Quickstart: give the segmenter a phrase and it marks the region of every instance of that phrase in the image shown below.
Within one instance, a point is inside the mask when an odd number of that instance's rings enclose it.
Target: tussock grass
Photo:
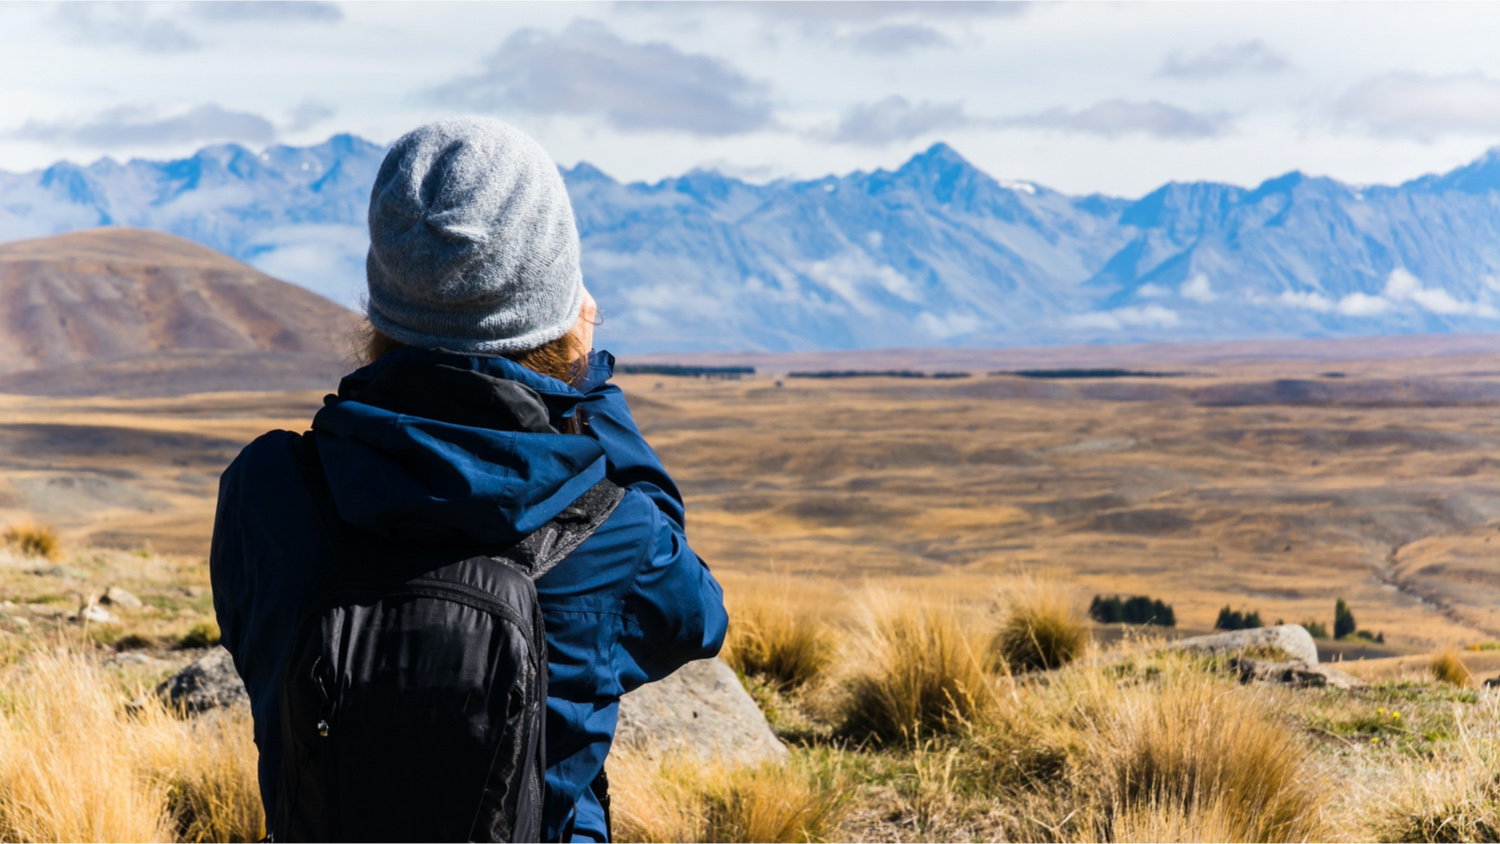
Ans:
[[[843,729],[849,734],[870,736],[886,741],[901,739],[914,740],[921,734],[947,731],[978,715],[990,699],[988,679],[980,661],[985,647],[965,611],[955,605],[925,601],[912,595],[895,592],[869,592],[861,604],[861,622],[847,650],[846,665],[850,667],[843,710]]]
[[[1002,592],[999,600],[1000,626],[991,643],[990,654],[993,665],[1002,671],[1021,672],[1060,668],[1080,656],[1090,641],[1090,623],[1065,587],[1055,582],[1036,580],[1028,577],[1020,580]]]
[[[1473,686],[1473,678],[1471,673],[1455,648],[1450,647],[1436,655],[1429,665],[1429,672],[1437,681],[1462,688],[1467,688]]]
[[[818,757],[800,754],[788,762],[739,767],[725,763],[707,763],[695,756],[675,755],[656,758],[621,748],[611,755],[610,765],[616,838],[626,842],[795,842],[835,840],[840,822],[847,812],[850,790],[840,770]]]
[[[1249,693],[1215,678],[1176,665],[1156,689],[1137,687],[1121,691],[1111,711],[1095,726],[1085,744],[1097,770],[1109,816],[1100,836],[1109,840],[1170,840],[1174,830],[1178,840],[1298,841],[1326,839],[1333,831],[1322,825],[1326,792],[1310,773],[1308,745],[1291,728],[1267,714],[1275,708],[1267,693]]]
[[[7,526],[0,536],[5,545],[14,548],[24,555],[54,560],[60,558],[62,551],[61,542],[56,532],[51,526],[35,523],[24,523]]]
[[[1474,711],[1458,718],[1459,738],[1455,754],[1431,760],[1406,761],[1397,774],[1403,785],[1375,823],[1370,839],[1391,842],[1500,842],[1500,746],[1495,725],[1500,722],[1500,698],[1488,697]]]
[[[741,593],[732,603],[729,633],[722,658],[739,673],[760,678],[777,691],[792,691],[810,682],[827,668],[834,656],[833,632],[823,618],[809,606],[793,597],[790,582],[785,580],[779,589],[758,588]]]
[[[229,712],[209,721],[186,722],[173,718],[153,696],[146,696],[144,705],[127,712],[125,698],[93,661],[65,650],[61,652],[38,651],[0,676],[0,839],[7,841],[254,841],[264,836],[248,715]]]

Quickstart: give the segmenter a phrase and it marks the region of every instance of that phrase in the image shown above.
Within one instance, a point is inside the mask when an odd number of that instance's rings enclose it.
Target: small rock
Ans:
[[[1170,643],[1167,647],[1201,653],[1231,656],[1253,649],[1277,649],[1284,653],[1290,660],[1316,666],[1319,662],[1316,646],[1308,631],[1300,625],[1279,625],[1275,626],[1233,631],[1212,635],[1189,638]]]
[[[31,622],[26,618],[18,616],[13,616],[8,619],[11,625],[21,630],[26,630],[31,626]]]
[[[62,608],[55,605],[47,604],[25,604],[24,606],[32,615],[51,618],[56,618],[66,614]]]
[[[142,601],[135,595],[117,586],[110,586],[100,599],[101,603],[115,605],[120,607],[137,608],[142,606]]]
[[[623,697],[620,704],[616,743],[636,747],[653,754],[671,750],[693,750],[706,759],[720,758],[743,764],[783,760],[788,750],[774,734],[761,711],[743,687],[733,670],[717,658],[692,662],[660,682],[649,684]]]
[[[142,666],[153,667],[165,664],[164,660],[158,659],[142,653],[131,651],[127,651],[114,654],[102,661],[106,665],[117,667],[138,667]]]
[[[32,574],[39,576],[48,576],[66,579],[85,579],[89,578],[89,572],[74,567],[61,565],[53,565],[30,570]]]
[[[116,617],[102,607],[96,604],[90,604],[79,611],[78,618],[83,621],[97,623],[112,623],[118,620]]]
[[[1299,661],[1276,662],[1246,658],[1236,658],[1229,661],[1230,668],[1238,671],[1242,682],[1270,682],[1299,687],[1330,687],[1342,689],[1350,689],[1362,685],[1357,678],[1326,665],[1312,665]]]
[[[1484,688],[1493,688],[1500,687],[1500,676],[1496,676],[1485,680],[1483,684]]]
[[[156,693],[170,708],[192,714],[200,713],[214,708],[249,704],[248,694],[228,651],[218,645],[156,687]]]

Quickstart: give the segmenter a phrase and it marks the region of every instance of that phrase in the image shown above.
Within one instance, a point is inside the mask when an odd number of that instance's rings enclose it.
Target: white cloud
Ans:
[[[205,104],[181,113],[162,117],[152,107],[120,106],[87,118],[55,121],[28,120],[21,127],[4,133],[5,137],[31,141],[60,142],[104,148],[114,148],[153,144],[234,141],[250,143],[267,143],[275,138],[275,128],[269,120],[255,113],[227,110],[215,104]]]
[[[1263,41],[1253,40],[1229,45],[1220,45],[1193,56],[1186,56],[1179,51],[1168,56],[1157,73],[1157,76],[1195,80],[1246,74],[1275,74],[1286,70],[1290,65],[1283,56],[1272,50]]]
[[[843,115],[832,136],[835,141],[865,145],[882,145],[895,141],[905,141],[933,132],[964,127],[973,122],[965,113],[961,104],[922,102],[914,104],[899,95],[893,95],[872,103],[857,104]]]
[[[748,78],[723,59],[699,53],[687,53],[664,41],[628,42],[597,21],[576,21],[555,35],[531,28],[516,32],[486,59],[481,73],[457,79],[429,91],[427,96],[435,103],[502,114],[516,111],[544,114],[598,115],[623,131],[675,130],[697,135],[728,136],[763,128],[771,124],[771,112],[762,84]]]
[[[1191,139],[1211,137],[1222,133],[1228,125],[1224,116],[1196,113],[1179,107],[1155,101],[1142,103],[1117,99],[1104,102],[1076,111],[1058,108],[1035,114],[1003,119],[997,123],[1001,126],[1050,129],[1112,138],[1134,134],[1142,134],[1163,139]]]
[[[1285,291],[1280,296],[1280,301],[1286,305],[1324,313],[1333,312],[1346,316],[1364,317],[1381,315],[1403,303],[1409,303],[1427,312],[1450,316],[1464,315],[1488,318],[1500,318],[1500,310],[1487,303],[1461,301],[1443,288],[1428,288],[1405,268],[1397,267],[1389,275],[1381,293],[1372,295],[1361,292],[1350,293],[1335,301],[1320,293]]]
[[[1164,298],[1170,296],[1171,292],[1168,288],[1152,283],[1145,283],[1136,289],[1135,294],[1142,298]]]
[[[1500,81],[1477,72],[1431,76],[1402,71],[1371,78],[1357,84],[1332,105],[1332,114],[1340,122],[1362,128],[1375,135],[1429,141],[1446,134],[1492,135],[1500,131]]]
[[[952,40],[935,28],[921,24],[907,23],[890,23],[864,30],[853,37],[851,43],[856,50],[879,55],[899,55],[925,48],[954,46]]]
[[[1218,299],[1218,295],[1213,291],[1210,281],[1206,275],[1199,273],[1194,275],[1180,286],[1179,295],[1184,298],[1204,304],[1210,303]]]
[[[1182,322],[1178,313],[1155,303],[1142,306],[1133,306],[1070,316],[1064,320],[1064,324],[1072,328],[1118,331],[1128,328],[1149,327],[1174,327]]]

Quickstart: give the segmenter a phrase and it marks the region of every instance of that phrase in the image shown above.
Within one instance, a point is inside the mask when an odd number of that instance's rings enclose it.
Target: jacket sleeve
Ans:
[[[585,431],[605,449],[608,478],[619,486],[644,492],[679,530],[685,529],[685,510],[680,492],[652,448],[647,444],[634,421],[621,389],[608,381],[613,372],[614,359],[608,352],[596,351],[590,357],[589,378],[582,387],[586,397],[581,406],[587,426]]]
[[[680,526],[658,511],[652,522],[652,535],[632,585],[624,599],[620,643],[624,658],[618,670],[623,691],[629,691],[644,683],[662,679],[687,662],[716,656],[728,631],[722,589],[706,565],[688,545]]]
[[[652,503],[651,531],[634,579],[624,598],[620,645],[624,655],[619,674],[625,692],[668,675],[687,662],[717,655],[728,627],[722,590],[707,566],[688,545],[685,534],[685,510],[681,494],[634,421],[621,389],[608,382],[615,361],[606,351],[591,355],[589,383],[584,384],[587,431],[605,448],[608,477],[620,486],[643,493]]]

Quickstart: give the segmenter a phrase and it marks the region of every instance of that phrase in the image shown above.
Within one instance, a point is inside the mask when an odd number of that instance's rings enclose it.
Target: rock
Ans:
[[[124,668],[129,667],[157,667],[167,664],[164,660],[159,659],[137,652],[127,651],[114,654],[103,660],[103,664],[114,667]]]
[[[693,661],[659,683],[649,684],[623,697],[620,706],[616,746],[630,746],[652,754],[681,750],[698,753],[706,760],[718,758],[741,764],[783,760],[788,751],[772,731],[762,712],[745,690],[732,669],[718,659]]]
[[[32,569],[31,573],[38,576],[47,576],[68,579],[87,579],[90,572],[74,567],[59,564]]]
[[[1500,687],[1500,676],[1496,676],[1485,680],[1483,684],[1483,688],[1493,688]]]
[[[1326,665],[1318,664],[1310,665],[1298,660],[1278,662],[1248,658],[1234,658],[1229,661],[1230,668],[1239,672],[1241,682],[1269,682],[1300,687],[1330,687],[1342,689],[1350,689],[1362,685],[1357,678]]]
[[[116,617],[102,607],[95,604],[89,604],[80,610],[78,616],[79,620],[96,623],[111,623],[117,621]]]
[[[142,607],[142,602],[138,597],[127,591],[116,586],[111,586],[105,592],[99,602],[121,607],[134,608]]]
[[[33,615],[43,617],[54,618],[62,616],[66,614],[65,610],[58,606],[50,604],[38,604],[35,603],[22,605]]]
[[[249,704],[248,694],[229,653],[223,647],[215,647],[206,654],[188,665],[158,686],[155,692],[170,708],[188,713],[200,713],[214,708]]]
[[[1316,646],[1310,634],[1301,625],[1281,625],[1233,631],[1212,635],[1189,638],[1170,643],[1167,647],[1195,652],[1231,656],[1255,649],[1278,649],[1291,660],[1311,666],[1320,663]]]

